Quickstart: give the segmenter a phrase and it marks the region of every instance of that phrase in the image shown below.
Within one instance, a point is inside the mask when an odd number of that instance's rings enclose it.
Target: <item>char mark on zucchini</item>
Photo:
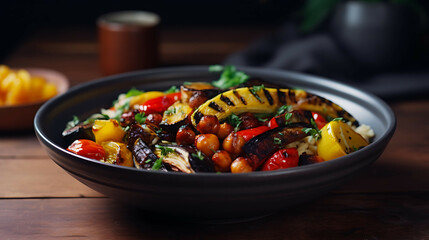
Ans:
[[[220,100],[224,102],[229,106],[235,106],[235,104],[227,97],[222,94],[220,96]]]
[[[270,105],[273,105],[274,103],[273,97],[271,95],[268,90],[264,89],[263,90],[264,94],[268,101]]]
[[[286,103],[286,96],[285,92],[284,92],[279,89],[277,89],[277,93],[278,101],[282,104],[280,105],[285,105]]]
[[[224,112],[224,109],[217,104],[217,103],[213,101],[209,103],[209,107],[219,112]]]
[[[247,104],[244,98],[235,90],[233,90],[233,94],[239,99],[240,99],[240,100],[244,105],[248,105]]]
[[[263,102],[259,95],[255,92],[257,91],[252,91],[252,89],[250,88],[248,88],[249,92],[261,103]]]

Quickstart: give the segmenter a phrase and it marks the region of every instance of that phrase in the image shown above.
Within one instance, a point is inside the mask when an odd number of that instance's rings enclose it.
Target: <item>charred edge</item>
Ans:
[[[268,101],[270,105],[273,105],[274,103],[274,101],[271,95],[268,90],[264,89],[263,90],[264,94]]]
[[[201,112],[197,111],[194,116],[194,117],[196,124],[198,124],[203,116],[204,116]]]
[[[235,104],[227,97],[222,94],[221,93],[220,100],[224,102],[228,105],[231,106],[235,106]]]
[[[246,101],[245,100],[237,91],[233,90],[233,94],[238,98],[239,98],[241,102],[245,105],[247,105]]]
[[[262,99],[260,97],[256,92],[252,91],[252,89],[248,88],[249,92],[261,103],[262,103]]]
[[[285,92],[284,92],[279,89],[277,89],[277,91],[278,101],[282,104],[280,105],[285,105],[286,103],[286,96]]]
[[[210,102],[208,106],[213,109],[219,112],[224,112],[223,108],[218,105],[218,104],[213,101],[211,102]]]
[[[296,102],[296,98],[295,91],[292,89],[291,88],[288,92],[288,97],[289,99],[291,104],[295,104]]]

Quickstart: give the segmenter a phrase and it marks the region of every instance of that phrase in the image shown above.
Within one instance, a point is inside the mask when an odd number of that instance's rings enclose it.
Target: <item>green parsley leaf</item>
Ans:
[[[125,95],[127,97],[131,97],[139,95],[145,92],[139,90],[134,87],[130,89]]]
[[[153,161],[152,159],[148,159],[144,162],[147,163],[149,163]]]
[[[320,136],[320,131],[316,129],[312,128],[303,128],[302,131],[307,134],[312,136],[316,141],[320,138],[321,134]]]
[[[293,113],[289,112],[285,114],[285,121],[287,122],[291,119],[292,115],[292,114]]]
[[[253,94],[257,94],[257,92],[262,91],[260,90],[265,89],[264,85],[262,84],[263,85],[255,86],[251,87],[250,91],[251,90]]]
[[[228,123],[234,127],[234,131],[236,132],[238,131],[240,126],[242,122],[242,121],[239,116],[238,116],[233,113],[226,118],[226,122]]]
[[[169,109],[168,108],[165,112],[166,115],[172,115],[176,113],[176,108],[172,107],[174,108]]]
[[[274,144],[281,145],[282,144],[282,140],[280,138],[274,137],[273,141],[274,139]]]
[[[156,135],[157,134],[161,134],[163,130],[162,128],[157,128],[159,129],[155,130]]]
[[[219,72],[223,71],[224,67],[221,65],[213,65],[209,66],[209,71],[212,72]]]
[[[167,154],[175,152],[175,149],[174,149],[167,147],[159,145],[155,145],[155,147],[161,150],[161,156],[166,156]]]
[[[161,168],[162,164],[163,156],[160,157],[162,158],[157,159],[153,165],[152,168],[152,170],[159,170]]]
[[[335,118],[330,121],[344,121],[344,118],[340,117],[336,118]]]
[[[68,122],[67,122],[66,126],[66,130],[70,129],[74,127],[79,124],[80,120],[79,119],[76,115],[74,115],[72,120]]]
[[[254,115],[259,121],[264,122],[270,119],[271,119],[271,114],[267,113],[255,113]]]
[[[249,76],[243,72],[239,71],[237,71],[235,67],[230,65],[228,65],[224,67],[218,65],[214,65],[214,66],[209,67],[209,71],[216,72],[223,68],[223,72],[221,74],[220,78],[217,80],[212,82],[212,85],[218,88],[225,89],[230,88],[236,86],[245,82],[249,79]]]
[[[277,111],[276,116],[278,116],[286,112],[290,112],[292,110],[292,106],[290,105],[284,105],[280,107]]]
[[[171,87],[163,93],[167,94],[174,93],[175,93],[179,91],[179,89],[175,86],[173,86]]]
[[[134,118],[135,118],[135,121],[140,124],[144,124],[146,120],[146,117],[144,112],[140,113],[137,113]]]
[[[196,158],[197,158],[202,161],[204,160],[204,156],[203,156],[201,151],[197,151],[197,153],[192,153],[191,155]]]

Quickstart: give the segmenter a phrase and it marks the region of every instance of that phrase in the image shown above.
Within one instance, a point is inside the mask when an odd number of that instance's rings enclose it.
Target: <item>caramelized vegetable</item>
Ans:
[[[264,88],[260,86],[249,88],[239,88],[222,93],[202,104],[193,114],[191,118],[192,123],[195,127],[204,115],[215,115],[219,120],[221,122],[226,119],[229,115],[234,114],[238,115],[245,112],[256,113],[272,113],[276,112],[278,108],[284,105],[290,105],[295,108],[318,112],[323,112],[327,115],[333,118],[341,117],[349,121],[354,125],[359,124],[352,116],[339,106],[324,98],[308,93],[304,90]]]
[[[341,121],[332,121],[321,129],[321,139],[317,142],[318,151],[318,155],[326,161],[346,155],[368,145],[368,143],[362,136],[357,133],[347,124]]]
[[[103,142],[101,145],[105,151],[106,155],[105,159],[104,161],[108,163],[124,166],[131,167],[133,166],[133,157],[131,152],[129,151],[124,143],[115,142],[111,141],[106,141],[108,142]]]

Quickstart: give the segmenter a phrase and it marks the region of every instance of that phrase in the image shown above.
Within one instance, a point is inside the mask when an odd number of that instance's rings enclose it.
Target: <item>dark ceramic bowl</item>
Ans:
[[[252,68],[240,68],[252,76],[298,88],[302,88],[325,97],[337,103],[357,118],[360,122],[372,126],[376,134],[374,142],[361,150],[343,157],[326,162],[278,171],[268,172],[257,172],[242,174],[228,174],[200,173],[194,174],[172,173],[142,170],[103,163],[75,155],[67,151],[61,133],[67,122],[75,115],[79,116],[83,119],[101,108],[108,108],[120,93],[126,92],[132,87],[147,90],[167,89],[172,85],[178,85],[185,81],[211,81],[216,79],[218,75],[208,72],[208,67],[179,67],[135,72],[105,78],[72,88],[66,93],[47,102],[38,112],[35,118],[35,130],[40,142],[53,160],[75,178],[95,190],[112,198],[134,205],[151,212],[201,219],[216,220],[247,218],[262,216],[315,199],[336,187],[351,175],[375,161],[382,153],[394,132],[395,126],[395,116],[389,107],[375,96],[342,84],[317,77],[282,71]]]

